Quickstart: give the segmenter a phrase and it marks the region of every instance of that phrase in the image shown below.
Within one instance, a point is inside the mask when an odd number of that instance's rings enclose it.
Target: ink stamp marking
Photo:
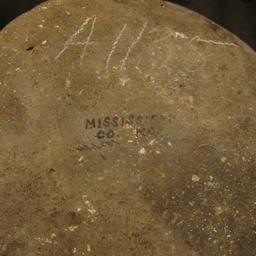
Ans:
[[[167,115],[155,114],[146,115],[138,114],[131,114],[127,116],[107,116],[103,117],[86,118],[85,123],[85,130],[95,130],[95,135],[99,140],[106,139],[113,139],[119,137],[118,131],[121,129],[127,129],[131,128],[134,134],[137,138],[142,137],[149,137],[155,135],[156,131],[156,126],[160,124],[162,121],[166,121],[171,122],[171,118]]]

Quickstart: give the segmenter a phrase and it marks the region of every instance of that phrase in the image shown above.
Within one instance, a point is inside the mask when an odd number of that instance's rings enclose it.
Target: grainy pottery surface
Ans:
[[[256,256],[256,116],[256,53],[237,38],[217,25],[193,12],[158,0],[51,0],[15,20],[0,33],[0,232],[0,256],[69,256],[73,255],[118,256]]]

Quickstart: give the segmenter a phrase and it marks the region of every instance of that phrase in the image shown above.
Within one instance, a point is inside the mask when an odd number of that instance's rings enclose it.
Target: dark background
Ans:
[[[170,0],[168,1],[184,6],[193,10],[205,16],[226,28],[235,34],[249,44],[252,48],[256,49],[256,0]],[[46,0],[0,0],[0,29],[4,27],[10,21],[24,12],[29,10],[35,6],[45,1]]]

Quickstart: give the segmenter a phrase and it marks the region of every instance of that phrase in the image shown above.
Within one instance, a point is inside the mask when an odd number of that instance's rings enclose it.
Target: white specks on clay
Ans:
[[[195,206],[195,203],[196,202],[193,201],[189,202],[189,204],[192,208],[193,207]]]
[[[70,88],[71,84],[71,81],[68,79],[65,80],[65,86],[66,84],[65,89],[66,89]]]
[[[162,179],[166,178],[166,174],[164,173],[160,173],[161,178],[164,178]]]
[[[219,215],[223,214],[225,210],[220,206],[218,206],[214,207],[214,209],[215,215],[219,216]]]
[[[220,157],[222,158],[220,159],[222,163],[225,163],[227,160],[227,158],[223,156],[224,157]]]
[[[97,75],[97,79],[99,80],[103,79],[102,78],[100,74],[100,71],[98,70],[94,73]]]
[[[98,175],[97,180],[102,181],[106,178],[103,176],[99,176]]]
[[[45,41],[42,41],[42,45],[46,45],[47,44],[47,40],[43,40]]]
[[[126,123],[123,127],[124,129],[128,129],[132,128],[132,125],[131,125],[127,123],[127,125]]]
[[[51,236],[52,239],[56,238],[56,234],[54,233],[52,233]]]
[[[169,232],[165,232],[165,236],[170,236],[172,233],[172,231],[167,231]]]
[[[148,145],[153,146],[155,144],[156,140],[157,139],[155,139],[151,140],[148,144]]]
[[[200,177],[199,176],[194,174],[191,179],[192,179],[192,181],[196,183],[200,181]]]
[[[79,163],[83,162],[84,158],[84,156],[81,156],[78,160]]]
[[[70,226],[64,230],[67,231],[73,232],[79,227],[77,226]]]
[[[155,78],[152,76],[148,74],[147,73],[144,77],[145,80],[152,83],[155,83]]]
[[[87,206],[87,210],[91,216],[91,217],[95,217],[95,216],[97,213],[96,209],[94,207],[90,201],[88,199],[87,195],[83,195],[83,201],[86,206]]]
[[[88,243],[87,246],[87,252],[91,252],[91,247]]]
[[[145,155],[146,153],[146,149],[144,148],[142,148],[139,150],[139,154]]]
[[[36,237],[33,239],[35,240],[41,244],[43,246],[47,244],[51,244],[54,242],[48,238]]]
[[[142,71],[139,67],[140,66],[135,66],[135,68],[140,74],[144,73]]]
[[[120,80],[120,84],[122,87],[126,86],[127,83],[130,79],[129,78],[125,79],[121,78]]]
[[[78,96],[81,96],[83,94],[84,90],[85,89],[81,89],[78,94]]]

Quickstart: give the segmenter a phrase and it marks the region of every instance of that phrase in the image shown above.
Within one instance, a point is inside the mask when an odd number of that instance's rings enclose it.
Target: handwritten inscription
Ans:
[[[80,57],[80,65],[82,65],[84,61],[85,56],[87,49],[90,45],[95,44],[91,39],[92,39],[95,30],[97,18],[96,14],[93,16],[85,19],[81,26],[75,31],[65,43],[61,51],[56,55],[55,60],[58,60],[66,51],[69,47],[74,46],[83,46],[83,48]],[[167,33],[167,36],[161,37],[156,40],[153,40],[153,43],[158,43],[166,41],[171,37],[176,39],[180,39],[187,40],[192,45],[197,42],[215,45],[219,46],[238,47],[238,45],[232,42],[227,42],[217,41],[210,39],[206,39],[202,38],[198,35],[192,37],[185,34],[181,32],[168,29]],[[128,60],[134,49],[142,38],[145,33],[149,22],[145,21],[138,33],[134,41],[132,41],[125,54],[120,61],[119,70],[125,70]],[[122,26],[122,27],[113,43],[109,53],[106,58],[105,63],[105,69],[107,72],[111,64],[111,60],[122,38],[128,27],[127,23]],[[90,25],[89,33],[85,41],[80,41],[76,38],[85,30],[85,28]],[[158,29],[154,28],[147,33],[151,34],[158,31]]]
[[[97,17],[95,14],[93,17],[90,17],[86,19],[77,31],[73,34],[71,36],[64,44],[64,46],[62,50],[56,55],[55,60],[58,60],[65,51],[71,46],[84,46],[83,49],[82,53],[80,57],[80,65],[82,65],[88,46],[94,43],[95,42],[91,42],[91,38],[93,35],[95,28]],[[148,24],[149,23],[145,22],[141,30],[136,38],[134,42],[132,42],[123,58],[120,62],[120,68],[121,70],[126,68],[126,64],[133,49],[138,43],[141,39]],[[121,38],[123,34],[127,28],[127,24],[124,24],[124,25],[121,30],[113,44],[110,52],[107,58],[105,69],[108,70],[112,56],[114,53]],[[89,23],[90,21],[92,22],[91,29],[87,38],[85,42],[78,41],[76,40],[78,36],[79,35],[83,32],[85,28]]]
[[[96,135],[97,139],[112,139],[119,136],[117,132],[118,129],[127,129],[132,128],[136,137],[140,137],[151,136],[155,134],[155,127],[158,123],[162,121],[166,121],[171,122],[171,118],[166,115],[157,114],[143,115],[130,114],[130,115],[124,117],[116,116],[106,116],[102,118],[101,117],[93,118],[87,118],[85,122],[85,130],[97,130]]]
[[[69,48],[67,47],[80,45],[84,46],[82,53],[80,57],[80,66],[81,64],[82,66],[85,55],[87,49],[90,44],[92,44],[94,43],[90,41],[94,31],[95,25],[97,18],[96,16],[92,16],[94,17],[87,18],[80,27],[74,34],[72,34],[70,38],[65,42],[64,47],[57,55],[55,58],[55,60],[56,60]],[[92,22],[91,29],[89,34],[85,42],[77,41],[76,40],[77,36],[83,32],[85,28],[89,23],[91,20]]]
[[[114,53],[121,38],[123,34],[127,27],[127,24],[125,24],[118,35],[116,40],[115,41],[112,46],[112,48],[108,56],[106,64],[105,69],[108,70],[110,64],[111,58]]]
[[[135,46],[140,40],[141,39],[144,32],[148,24],[149,23],[145,22],[142,29],[139,34],[135,41],[133,42],[132,43],[130,47],[129,47],[125,56],[121,62],[120,70],[121,69],[125,69],[126,63],[128,59],[130,54],[131,54],[132,50]]]

